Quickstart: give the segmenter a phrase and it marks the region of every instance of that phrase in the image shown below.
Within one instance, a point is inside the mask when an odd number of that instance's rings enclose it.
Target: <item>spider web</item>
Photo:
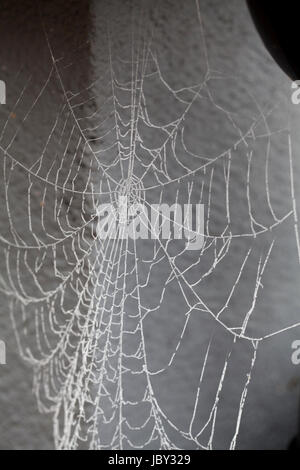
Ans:
[[[55,56],[47,28],[43,25],[50,58],[49,70],[43,85],[27,108],[18,128],[13,128],[8,118],[2,128],[1,141],[3,186],[2,191],[8,229],[1,236],[7,268],[1,279],[1,290],[11,298],[11,315],[21,355],[34,368],[34,390],[40,411],[52,413],[56,449],[114,449],[141,448],[170,449],[183,448],[212,449],[217,430],[221,398],[236,345],[247,344],[248,357],[229,447],[235,449],[252,373],[260,344],[267,338],[299,324],[258,335],[253,333],[251,323],[261,291],[263,277],[276,245],[277,228],[292,219],[299,249],[297,212],[294,191],[291,142],[288,130],[268,126],[274,110],[263,111],[249,92],[245,92],[257,114],[245,118],[223,106],[217,96],[218,85],[237,81],[210,68],[199,4],[195,4],[204,70],[199,82],[176,88],[165,77],[157,49],[155,29],[149,20],[149,8],[142,2],[132,18],[130,47],[121,48],[111,25],[106,25],[105,57],[101,63],[101,74],[77,93],[65,87],[63,76],[69,65],[66,58]],[[100,239],[97,230],[99,203],[114,203],[125,186],[127,198],[137,198],[148,207],[153,203],[205,204],[204,244],[199,251],[189,252],[184,240],[135,240],[128,238]],[[197,384],[186,425],[180,425],[160,402],[155,380],[171,371],[185,346],[190,323],[195,316],[211,320],[214,326],[205,347],[198,354]],[[62,96],[58,107],[47,117],[48,127],[39,151],[24,160],[14,153],[18,135],[54,90]],[[273,202],[269,173],[272,139],[280,134],[284,139],[287,156],[291,206],[281,214]],[[228,143],[221,152],[214,152],[215,144],[199,153],[190,145],[189,138],[196,110],[206,113],[208,121],[221,118],[229,133]],[[215,375],[216,387],[204,419],[199,416],[203,413],[202,393],[215,339],[219,330],[227,334],[229,346]],[[176,329],[168,322],[172,337],[158,368],[152,368],[147,351],[153,352],[151,329],[172,308]],[[247,276],[249,304],[233,315],[235,299],[239,296],[239,284]],[[213,301],[207,286],[221,284],[225,294],[221,305]],[[263,198],[258,199],[251,188],[254,177],[262,178]],[[240,257],[239,269],[223,276],[236,252]],[[13,108],[15,113],[28,94],[29,78]],[[20,181],[27,187],[17,207],[12,202],[17,197]],[[264,248],[257,257],[255,242],[264,237]],[[156,88],[167,101],[159,103],[153,93]],[[263,159],[265,172],[258,177],[258,165]],[[255,259],[255,269],[248,270],[250,258]],[[239,196],[232,192],[233,181]]]

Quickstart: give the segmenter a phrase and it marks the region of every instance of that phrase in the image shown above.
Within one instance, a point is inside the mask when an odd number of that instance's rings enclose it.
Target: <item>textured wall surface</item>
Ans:
[[[300,201],[298,186],[300,179],[299,139],[300,110],[290,102],[291,88],[290,81],[279,69],[265,50],[255,30],[244,2],[240,0],[199,0],[203,30],[199,26],[196,4],[191,0],[158,0],[152,14],[143,27],[153,27],[156,56],[164,79],[175,90],[198,83],[204,79],[206,68],[206,43],[209,66],[216,78],[210,82],[214,103],[231,113],[239,126],[235,127],[210,100],[202,100],[186,118],[185,131],[190,151],[196,154],[219,155],[236,143],[240,129],[246,130],[257,113],[262,116],[261,128],[256,129],[257,142],[254,172],[251,179],[251,197],[254,215],[270,226],[270,214],[266,206],[266,182],[264,177],[266,165],[266,148],[263,138],[266,131],[272,135],[269,180],[271,198],[279,219],[292,209],[288,144],[287,134],[280,131],[290,126],[294,152],[294,174],[296,197]],[[130,53],[136,1],[66,1],[46,2],[41,12],[37,11],[35,2],[2,2],[0,17],[0,78],[6,81],[8,93],[7,105],[0,108],[1,129],[9,116],[9,121],[2,145],[2,154],[19,125],[21,129],[14,141],[14,155],[28,167],[49,132],[49,121],[63,97],[59,88],[50,87],[40,107],[29,120],[23,121],[28,105],[45,84],[51,58],[45,39],[41,18],[45,23],[55,58],[63,58],[62,76],[66,88],[76,93],[105,72],[107,51],[107,23],[112,37],[114,58],[124,59],[119,71],[126,78],[132,64],[126,62]],[[216,310],[221,307],[238,274],[246,252],[252,250],[246,270],[238,281],[238,289],[224,316],[227,324],[238,326],[251,306],[257,263],[275,237],[275,243],[247,332],[251,337],[260,338],[299,323],[299,287],[300,275],[293,217],[289,218],[262,236],[238,241],[217,273],[204,282],[203,293],[211,309]],[[300,338],[300,328],[288,330],[263,341],[259,348],[244,410],[237,445],[237,449],[284,449],[295,433],[300,371],[291,361],[291,343]],[[207,373],[204,378],[196,421],[201,428],[216,395],[224,361],[231,349],[230,335],[210,315],[193,315],[174,365],[164,374],[154,376],[153,385],[157,399],[168,417],[182,429],[188,428],[193,410],[193,405],[207,345],[213,339]],[[53,448],[51,416],[39,413],[32,391],[32,370],[20,358],[9,314],[9,300],[1,291],[0,337],[7,345],[7,366],[0,366],[0,449],[38,449]],[[214,444],[214,448],[227,448],[235,429],[241,395],[252,357],[249,345],[238,341],[234,346],[225,384],[221,395]],[[151,370],[158,370],[166,366],[182,327],[181,303],[175,291],[159,314],[147,318],[145,328],[149,366]],[[231,177],[231,208],[237,232],[245,234],[249,230],[243,195],[247,189],[247,168],[245,158],[237,153]],[[175,119],[178,110],[166,90],[150,80],[147,84],[147,97],[151,107],[151,115],[157,124]],[[213,226],[217,232],[223,227],[225,190],[217,176],[213,182],[213,190],[217,195],[213,215]],[[15,205],[26,198],[27,182],[23,185],[21,175],[13,194]],[[161,284],[166,278],[161,270],[154,285],[144,295],[150,299],[160,295]],[[8,115],[29,78],[20,110]],[[99,82],[93,86],[100,107],[106,95]],[[20,202],[19,229],[27,222]],[[150,137],[149,146],[159,142],[160,136],[159,131]],[[7,220],[0,214],[1,234],[5,235]],[[166,198],[174,202],[175,194],[170,187]],[[1,271],[5,271],[5,255],[1,253]],[[71,216],[80,218],[79,208]],[[197,272],[192,274],[191,283],[197,279]]]

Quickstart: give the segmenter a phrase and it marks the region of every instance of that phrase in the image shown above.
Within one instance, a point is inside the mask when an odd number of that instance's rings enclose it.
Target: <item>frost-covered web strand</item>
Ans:
[[[198,0],[195,5],[205,65],[204,78],[198,83],[175,89],[165,77],[155,47],[155,35],[145,19],[146,15],[143,6],[138,16],[137,26],[133,26],[128,55],[120,58],[109,24],[107,30],[106,71],[78,92],[67,89],[63,81],[64,57],[55,58],[47,28],[43,26],[51,60],[48,76],[26,112],[19,127],[7,141],[8,124],[3,125],[0,142],[3,159],[4,196],[9,229],[0,239],[5,248],[6,276],[1,277],[1,291],[12,297],[11,312],[21,356],[34,367],[34,388],[40,411],[53,413],[55,446],[59,449],[104,449],[147,448],[171,449],[183,446],[205,449],[213,449],[221,397],[234,350],[238,342],[245,341],[251,350],[249,365],[242,388],[230,448],[236,447],[243,412],[259,345],[268,335],[253,338],[248,328],[261,291],[264,272],[276,244],[276,228],[293,217],[298,238],[298,225],[292,169],[292,150],[289,144],[291,182],[291,206],[280,217],[273,208],[269,181],[270,143],[277,131],[272,132],[267,124],[268,116],[256,105],[257,116],[245,127],[240,127],[233,115],[215,100],[212,90],[213,79],[225,80],[226,76],[211,70],[204,34],[204,26]],[[124,190],[129,200],[137,198],[149,209],[152,196],[161,204],[171,192],[174,201],[205,204],[206,214],[203,248],[191,256],[185,244],[179,244],[174,251],[174,240],[151,239],[144,248],[142,240],[115,238],[102,240],[97,236],[98,206],[103,202],[114,204]],[[209,339],[204,358],[199,357],[199,379],[188,427],[181,428],[162,406],[152,381],[171,370],[183,348],[191,318],[196,315],[209,318],[230,337],[231,345],[217,374],[216,392],[205,421],[199,425],[198,415],[213,339]],[[204,287],[235,249],[235,243],[249,240],[251,244],[266,233],[272,234],[272,239],[258,257],[250,294],[250,307],[232,323],[226,316],[254,252],[252,245],[241,254],[239,269],[228,288],[223,305],[211,306]],[[236,137],[233,143],[217,155],[198,154],[191,150],[185,137],[187,117],[198,104],[208,103],[217,114],[226,117]],[[22,163],[14,154],[14,143],[25,121],[29,119],[54,84],[61,90],[62,100],[49,127],[49,131],[39,155],[29,164]],[[145,323],[152,315],[163,314],[168,306],[164,303],[174,288],[181,304],[177,313],[182,320],[173,348],[155,369],[148,359]],[[269,216],[267,221],[259,220],[255,213],[251,187],[256,143],[264,138],[267,142],[265,161],[265,192]],[[178,107],[177,117],[159,125],[151,112],[151,99],[145,85],[155,79]],[[231,192],[234,165],[243,158],[247,167],[240,188],[246,201],[243,225],[248,227],[243,233],[234,219]],[[21,230],[13,203],[14,181],[21,175],[26,187],[22,207],[26,220]],[[214,228],[216,189],[219,184],[224,188],[223,221],[218,231]],[[163,276],[156,295],[148,296],[158,272]],[[12,110],[18,109],[27,88],[27,83]],[[52,278],[48,286],[44,277]],[[266,134],[260,134],[262,125]],[[156,144],[152,135],[158,135]]]

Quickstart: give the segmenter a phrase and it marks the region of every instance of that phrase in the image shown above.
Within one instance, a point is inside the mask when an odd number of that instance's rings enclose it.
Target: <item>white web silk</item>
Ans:
[[[235,115],[217,103],[211,85],[228,78],[210,68],[198,2],[195,2],[206,74],[201,82],[175,90],[165,78],[155,50],[155,33],[145,21],[146,14],[142,7],[132,33],[129,55],[120,58],[109,24],[105,49],[104,73],[77,94],[66,88],[63,78],[65,67],[64,58],[55,58],[46,26],[45,35],[51,58],[49,73],[19,125],[24,127],[48,92],[56,87],[61,95],[61,102],[48,122],[48,129],[40,152],[28,164],[13,153],[19,130],[11,133],[8,121],[2,128],[0,147],[3,159],[4,196],[8,230],[1,236],[6,262],[6,272],[1,279],[1,290],[11,298],[11,313],[21,355],[34,369],[34,388],[40,411],[53,413],[55,445],[57,449],[115,449],[138,448],[174,449],[179,447],[213,449],[220,400],[233,348],[240,341],[250,344],[250,358],[240,395],[230,447],[235,448],[258,347],[266,338],[281,333],[277,331],[254,337],[248,329],[262,286],[263,275],[276,244],[276,228],[292,218],[298,235],[290,139],[286,130],[269,130],[267,114],[256,107],[257,114],[245,129]],[[176,424],[161,405],[152,381],[174,366],[178,353],[184,346],[184,338],[193,315],[204,315],[231,336],[232,348],[223,360],[215,395],[206,420],[200,425],[198,418],[201,394],[213,338],[209,338],[204,357],[199,357],[199,379],[187,427]],[[196,203],[205,205],[204,247],[191,255],[180,240],[163,240],[99,239],[96,229],[99,203],[114,203],[120,193],[149,207],[151,203]],[[203,103],[227,119],[235,139],[219,154],[210,156],[193,152],[186,137],[186,121],[193,109],[200,109]],[[146,320],[169,309],[170,294],[178,297],[178,315],[183,320],[172,349],[157,369],[151,368],[147,355]],[[270,143],[277,132],[287,135],[291,188],[291,207],[279,217],[273,204],[269,185]],[[233,321],[227,314],[250,259],[255,241],[266,234],[272,236],[257,260],[256,271],[251,282],[250,306]],[[221,306],[214,305],[206,296],[207,285],[236,246],[247,247],[241,255],[240,267],[227,290],[226,298]],[[264,183],[267,222],[261,221],[255,213],[251,185],[252,171],[255,159],[264,159],[266,168]],[[152,83],[158,83],[174,103],[175,118],[168,120],[163,106],[161,123],[151,112],[153,95],[148,93]],[[245,166],[238,185],[244,199],[243,226],[249,230],[238,232],[239,222],[232,207],[231,185],[241,160]],[[26,188],[18,209],[11,203],[20,179]],[[267,141],[265,156],[256,153],[257,141]],[[28,88],[26,84],[12,111],[17,110]],[[215,212],[222,215],[222,222],[214,223]],[[216,195],[216,184],[224,191]]]

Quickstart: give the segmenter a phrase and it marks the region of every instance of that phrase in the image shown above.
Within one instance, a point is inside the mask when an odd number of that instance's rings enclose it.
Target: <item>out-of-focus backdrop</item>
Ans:
[[[293,149],[294,181],[296,197],[300,204],[300,106],[291,103],[291,83],[267,53],[254,27],[245,2],[240,0],[200,0],[201,25],[196,1],[190,0],[157,0],[154,13],[149,21],[153,23],[160,67],[166,81],[175,89],[202,82],[207,62],[216,79],[211,83],[215,102],[232,113],[243,130],[258,112],[265,118],[260,130],[256,128],[256,135],[271,134],[269,183],[271,197],[279,218],[293,209],[290,180],[289,141],[285,130],[289,128]],[[41,13],[32,1],[17,2],[3,0],[0,11],[0,78],[7,83],[7,104],[0,107],[1,130],[9,116],[11,129],[22,127],[13,145],[24,165],[32,161],[39,144],[49,132],[49,119],[55,106],[62,98],[59,90],[53,88],[44,101],[43,112],[28,122],[19,122],[18,112],[13,110],[13,105],[29,77],[31,85],[24,95],[24,110],[37,91],[42,89],[49,66],[49,51],[43,29],[42,20],[49,34],[55,56],[64,58],[63,80],[67,89],[80,90],[103,72],[107,24],[111,24],[114,38],[120,45],[120,54],[130,48],[132,20],[136,1],[75,0],[46,2]],[[294,226],[294,217],[290,216],[266,235],[250,241],[246,237],[231,253],[221,271],[205,283],[205,296],[212,309],[220,307],[224,301],[224,296],[243,262],[245,250],[253,249],[247,270],[238,281],[238,290],[224,319],[231,325],[250,308],[258,260],[274,236],[275,244],[269,264],[265,271],[249,329],[249,335],[257,339],[299,323],[299,302],[300,268]],[[298,398],[300,390],[300,367],[292,363],[292,343],[300,338],[300,328],[292,328],[264,340],[260,345],[247,396],[237,440],[237,449],[285,449],[296,432]],[[228,336],[223,328],[217,327],[214,319],[194,315],[191,321],[175,366],[162,377],[154,378],[154,389],[161,406],[181,429],[187,429],[193,410],[193,403],[207,344],[214,330],[214,345],[210,358],[208,373],[204,378],[197,420],[205,422],[205,412],[211,408],[224,359],[228,352]],[[9,313],[9,298],[0,291],[0,339],[6,342],[8,364],[0,367],[0,449],[53,449],[51,416],[40,414],[32,390],[32,369],[24,364],[19,355]],[[189,148],[195,154],[219,155],[235,141],[233,127],[211,105],[196,107],[187,124]],[[244,343],[236,345],[220,403],[214,448],[228,448],[228,430],[234,431],[238,415],[242,385],[245,381],[250,353]],[[149,319],[146,330],[149,362],[152,370],[160,369],[176,345],[173,341],[181,327],[181,320],[176,312],[178,301],[175,295],[165,309],[163,320],[155,316]],[[263,176],[266,165],[266,148],[258,145],[256,152],[256,169],[251,178],[251,196],[256,214],[260,213],[261,220],[270,216],[262,207],[266,197],[266,182]],[[232,209],[238,220],[237,225],[241,233],[249,231],[244,215],[241,191],[245,191],[247,179],[245,161],[236,162],[231,179]],[[154,104],[152,112],[159,119],[172,114],[162,88],[150,84],[147,90]],[[26,196],[27,186],[20,178],[15,203]],[[222,226],[223,214],[217,211],[213,214],[215,227]],[[72,51],[73,35],[80,38],[83,47]],[[5,256],[1,252],[0,273],[6,271]],[[154,285],[148,294],[151,298],[161,294]],[[221,201],[225,196],[222,187],[214,189]],[[20,211],[19,228],[28,216]],[[5,223],[0,214],[1,234],[6,232]]]

